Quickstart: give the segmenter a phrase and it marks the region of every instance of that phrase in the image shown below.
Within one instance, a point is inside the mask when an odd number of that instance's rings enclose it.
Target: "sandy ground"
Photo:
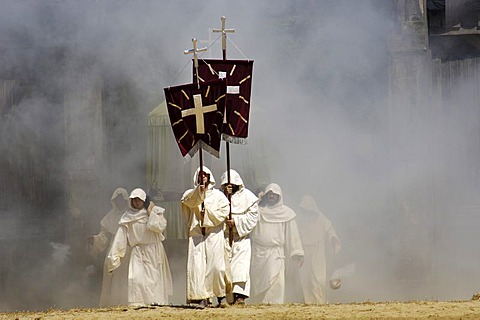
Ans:
[[[122,307],[103,309],[87,309],[51,310],[44,312],[22,312],[0,313],[0,319],[29,319],[33,320],[54,319],[160,319],[293,319],[421,319],[431,318],[440,319],[480,319],[480,300],[466,301],[439,302],[427,301],[401,302],[370,303],[372,302],[344,304],[314,305],[297,304],[279,305],[249,305],[242,307],[231,307],[223,309],[211,308],[200,310],[169,306],[161,307],[154,307],[139,309]]]

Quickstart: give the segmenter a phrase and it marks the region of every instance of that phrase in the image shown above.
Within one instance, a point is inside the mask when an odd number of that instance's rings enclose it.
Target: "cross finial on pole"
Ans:
[[[221,18],[222,24],[222,28],[220,29],[213,29],[213,32],[221,32],[222,34],[222,46],[223,56],[223,60],[226,60],[226,33],[233,33],[236,31],[233,29],[226,29],[225,27],[226,23],[226,19],[225,16],[222,16]]]
[[[197,53],[206,51],[207,49],[206,47],[198,49],[197,48],[197,40],[198,39],[194,38],[192,40],[193,45],[193,49],[185,50],[184,49],[184,54],[189,54],[193,53],[194,57],[194,66],[196,71],[197,81],[198,86],[200,86],[199,80],[198,77],[198,60]]]
[[[233,33],[236,31],[233,29],[226,29],[225,27],[226,23],[226,19],[224,15],[221,18],[222,24],[222,28],[220,29],[212,29],[212,31],[217,33],[220,32],[222,33],[222,46],[223,60],[226,60],[226,33]],[[230,153],[229,144],[230,143],[226,142],[226,146],[227,168],[227,181],[229,185],[231,181],[230,178]],[[229,241],[230,247],[232,246],[233,242],[233,227],[229,227]],[[231,220],[232,216],[231,193],[230,195],[229,193],[228,198],[230,204],[229,213],[228,219]]]

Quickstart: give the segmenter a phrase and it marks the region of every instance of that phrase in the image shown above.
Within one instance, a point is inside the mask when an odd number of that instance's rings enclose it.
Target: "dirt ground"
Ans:
[[[423,319],[427,318],[444,319],[480,319],[480,300],[466,301],[438,302],[429,301],[373,303],[369,302],[344,304],[313,305],[299,304],[273,305],[249,305],[242,307],[231,307],[223,309],[211,308],[200,310],[172,306],[158,307],[152,307],[140,309],[122,307],[103,309],[90,309],[50,310],[43,312],[22,312],[0,313],[0,319],[36,320],[51,319],[163,319],[267,319],[377,319]]]

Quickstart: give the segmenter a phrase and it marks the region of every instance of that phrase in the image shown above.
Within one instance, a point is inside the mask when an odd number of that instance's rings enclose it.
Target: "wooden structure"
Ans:
[[[411,292],[418,288],[418,295],[411,298],[431,297],[444,288],[449,288],[448,295],[457,294],[459,298],[469,298],[480,282],[480,274],[474,264],[470,263],[472,251],[471,244],[480,241],[480,237],[474,231],[480,220],[480,125],[480,32],[476,27],[466,32],[443,31],[439,33],[435,26],[437,11],[429,9],[425,1],[401,0],[396,2],[397,27],[389,40],[390,61],[389,66],[389,115],[390,145],[395,147],[390,149],[391,177],[391,211],[406,201],[411,208],[425,224],[426,237],[418,245],[428,248],[424,257],[422,283],[408,283]],[[450,10],[459,5],[460,0],[446,0],[446,10],[442,13],[447,21],[454,21],[455,17]],[[455,257],[444,257],[441,252],[457,252]],[[409,188],[405,189],[405,181],[411,181]],[[441,293],[434,298],[442,299]]]

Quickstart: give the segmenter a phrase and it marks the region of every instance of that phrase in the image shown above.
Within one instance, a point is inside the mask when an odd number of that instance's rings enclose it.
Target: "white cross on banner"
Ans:
[[[193,95],[194,104],[194,108],[188,109],[186,110],[182,110],[182,117],[190,116],[191,115],[195,115],[196,119],[196,134],[204,134],[205,132],[204,117],[204,113],[216,111],[218,105],[214,104],[206,106],[203,106],[201,94]]]

